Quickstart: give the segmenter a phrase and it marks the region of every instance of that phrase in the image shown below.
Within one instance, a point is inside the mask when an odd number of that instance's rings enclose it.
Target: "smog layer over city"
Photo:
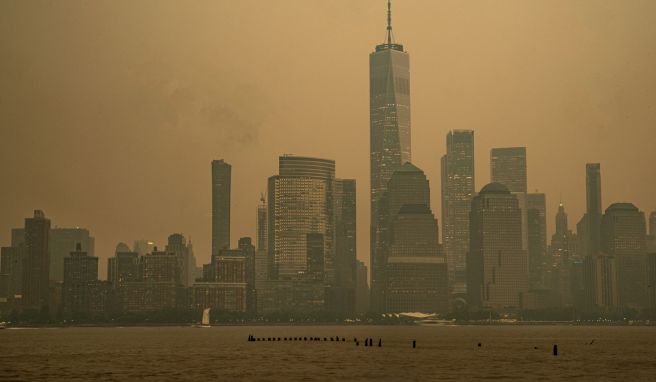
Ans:
[[[656,1],[494,1],[418,0],[62,1],[0,1],[0,364],[1,380],[266,380],[603,379],[644,380],[656,378],[656,149]]]

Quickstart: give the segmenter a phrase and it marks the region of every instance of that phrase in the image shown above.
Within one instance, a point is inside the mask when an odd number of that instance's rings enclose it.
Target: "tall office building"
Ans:
[[[470,130],[455,130],[448,133],[446,139],[447,144],[446,153],[441,159],[441,181],[442,223],[442,239],[447,261],[450,288],[452,294],[463,295],[466,291],[466,255],[469,250],[469,216],[472,198],[475,192],[474,143],[474,132]]]
[[[324,281],[331,286],[334,282],[335,268],[335,215],[334,211],[335,173],[335,162],[332,160],[286,155],[279,158],[279,174],[268,178],[268,233],[269,275],[275,279],[302,279],[308,270],[307,234],[322,234],[324,250]]]
[[[600,163],[588,163],[586,166],[586,221],[587,243],[585,244],[586,256],[595,255],[599,253],[601,240],[600,236],[601,232],[602,207],[601,194],[601,184]]]
[[[376,46],[375,51],[369,55],[370,91],[370,176],[371,228],[370,233],[372,272],[372,293],[377,293],[379,286],[379,272],[382,266],[378,262],[376,253],[381,245],[379,202],[385,191],[388,182],[394,171],[404,163],[411,160],[410,88],[409,57],[402,45],[393,42],[391,19],[391,7],[388,1],[387,35],[385,42]],[[380,305],[376,306],[374,301],[374,309],[379,309]],[[377,303],[381,303],[380,298],[376,297]]]
[[[647,256],[645,237],[645,214],[631,203],[614,203],[607,208],[602,218],[601,235],[601,248],[603,253],[614,258],[617,269],[617,290],[620,306],[640,310],[647,307]]]
[[[267,234],[268,230],[267,223],[267,207],[266,200],[264,194],[262,194],[257,208],[256,223],[256,233],[257,243],[256,241],[257,250],[262,250],[266,251],[268,242]]]
[[[470,307],[477,308],[487,307],[495,309],[514,308],[522,308],[523,298],[529,287],[528,283],[527,254],[522,248],[522,228],[521,211],[517,197],[500,183],[490,183],[484,187],[472,201],[470,228],[470,249],[467,266],[468,278],[468,303]]]
[[[440,255],[438,240],[438,223],[428,205],[424,204],[404,204],[393,219],[390,225],[390,233],[389,246],[386,258],[386,271],[385,306],[387,312],[422,312],[445,313],[449,311],[449,303],[447,265],[444,256]]]
[[[49,296],[49,267],[50,263],[48,247],[50,227],[50,221],[41,210],[35,210],[32,218],[25,218],[25,254],[23,267],[22,288],[22,302],[25,307],[44,310],[48,308]]]
[[[379,202],[379,221],[378,226],[379,236],[375,256],[372,260],[371,306],[373,310],[382,312],[386,309],[385,305],[386,275],[387,259],[390,242],[390,228],[392,221],[399,212],[402,206],[406,204],[422,204],[430,206],[430,193],[428,181],[423,171],[411,163],[407,161],[393,174],[387,184],[385,192]]]
[[[491,181],[500,183],[507,187],[510,192],[527,192],[527,176],[526,151],[526,147],[509,147],[507,148],[493,148],[490,153]]]
[[[336,250],[335,269],[335,285],[332,292],[332,310],[345,316],[352,316],[355,311],[356,299],[355,295],[356,279],[356,259],[357,255],[356,244],[356,181],[352,179],[337,179],[335,183],[335,227],[336,237],[335,246]]]
[[[542,193],[530,193],[526,195],[527,199],[527,219],[528,255],[529,277],[530,287],[537,289],[545,288],[546,284],[547,256],[547,238],[546,215],[546,196]]]
[[[549,256],[550,254],[552,264],[569,264],[577,255],[577,237],[568,226],[568,216],[565,210],[564,203],[559,203],[557,214],[555,218],[555,231],[551,238],[551,242],[549,248]]]
[[[230,248],[230,211],[231,189],[231,165],[222,160],[212,160],[212,255],[218,254],[220,249]]]

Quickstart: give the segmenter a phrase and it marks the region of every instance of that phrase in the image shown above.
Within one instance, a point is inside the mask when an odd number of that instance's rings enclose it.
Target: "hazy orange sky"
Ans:
[[[163,246],[169,233],[180,232],[192,238],[199,263],[210,260],[210,161],[222,158],[232,164],[232,241],[255,234],[255,208],[268,176],[277,173],[277,155],[290,153],[336,159],[338,177],[358,179],[358,257],[368,263],[369,167],[368,54],[385,38],[385,0],[203,1],[4,1],[0,4],[0,245],[10,245],[10,228],[21,226],[34,209],[43,209],[54,225],[87,227],[96,238],[96,254],[101,257],[101,276],[117,242],[151,239]],[[584,210],[585,162],[601,162],[604,208],[614,201],[631,201],[647,213],[656,209],[656,1],[460,1],[394,0],[393,21],[396,40],[404,44],[411,57],[412,161],[427,172],[432,187],[432,208],[440,223],[440,157],[445,153],[445,135],[449,129],[475,129],[477,190],[489,181],[489,152],[492,147],[527,146],[529,189],[547,193],[549,235],[560,195],[565,203],[572,228]]]

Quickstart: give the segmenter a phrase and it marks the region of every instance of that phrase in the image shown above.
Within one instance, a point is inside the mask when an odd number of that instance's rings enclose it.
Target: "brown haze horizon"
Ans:
[[[242,236],[255,236],[256,207],[268,177],[277,173],[277,156],[288,153],[335,159],[338,177],[357,179],[358,258],[369,264],[369,100],[368,55],[385,37],[385,4],[384,0],[350,1],[241,1],[39,2],[5,1],[0,4],[0,177],[0,246],[9,246],[11,228],[21,227],[34,209],[43,209],[55,227],[87,227],[95,238],[101,277],[117,243],[149,238],[163,247],[169,234],[179,232],[192,239],[198,263],[208,263],[211,244],[210,161],[223,158],[232,165],[232,245]],[[445,153],[445,135],[452,129],[475,129],[476,190],[489,183],[489,152],[492,147],[527,146],[529,191],[538,190],[547,194],[547,224],[551,236],[557,204],[562,197],[573,229],[585,208],[585,162],[601,162],[603,208],[614,202],[631,202],[647,214],[656,209],[654,166],[656,157],[656,44],[656,1],[532,1],[476,2],[406,0],[393,2],[394,36],[411,54],[412,161],[426,172],[431,184],[431,206],[440,226],[440,157]]]

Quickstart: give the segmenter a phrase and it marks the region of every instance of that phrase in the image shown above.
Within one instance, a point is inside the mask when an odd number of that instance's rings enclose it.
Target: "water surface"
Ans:
[[[159,327],[24,329],[0,330],[0,380],[32,381],[37,380],[60,381],[91,380],[105,381],[136,380],[154,381],[207,380],[305,381],[322,380],[375,380],[380,381],[417,380],[469,380],[480,379],[557,380],[571,378],[582,380],[656,380],[656,327],[502,326],[450,326],[446,327],[392,326],[226,326],[213,328]],[[329,341],[246,342],[249,333],[259,337],[327,337]],[[374,338],[374,347],[364,347],[364,337]],[[347,342],[330,342],[330,337],[347,337]],[[551,350],[558,343],[559,355],[554,357]],[[354,336],[361,340],[358,347],[353,341]],[[417,340],[417,348],[412,348],[412,340]],[[376,346],[382,338],[382,347]]]

